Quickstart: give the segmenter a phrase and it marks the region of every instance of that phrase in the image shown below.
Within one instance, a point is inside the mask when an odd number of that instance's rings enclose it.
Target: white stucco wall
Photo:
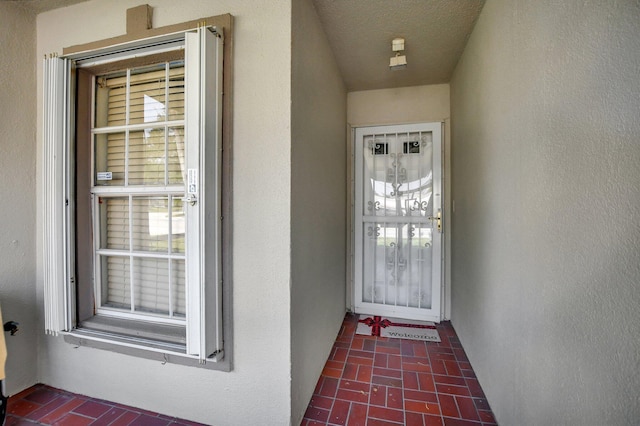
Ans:
[[[160,363],[84,347],[76,348],[63,342],[62,338],[42,337],[39,380],[56,387],[214,425],[290,424],[290,235],[291,129],[290,125],[291,25],[291,5],[290,1],[230,0],[191,0],[187,1],[155,0],[151,5],[153,9],[153,26],[158,27],[204,17],[229,13],[235,16],[234,49],[234,127],[233,284],[234,371],[228,373]],[[134,0],[114,0],[108,2],[95,0],[38,15],[36,58],[50,52],[61,52],[63,47],[125,34],[126,9],[140,4]],[[42,270],[37,276],[41,295]]]
[[[8,357],[6,367],[7,393],[12,394],[35,383],[37,361],[37,336],[38,332],[36,302],[36,247],[35,243],[36,189],[36,148],[35,57],[31,54],[35,48],[35,16],[29,13],[14,2],[0,2],[0,47],[3,57],[0,61],[0,130],[0,201],[0,217],[2,221],[0,228],[0,301],[2,308],[3,321],[13,320],[20,323],[20,332],[12,337],[6,334]]]
[[[500,425],[636,425],[640,416],[640,286],[640,84],[640,4],[636,1],[562,1],[493,0],[486,3],[452,80],[453,193],[456,209],[453,215],[453,305],[452,320]]]
[[[383,125],[433,122],[444,122],[444,136],[443,145],[444,149],[443,166],[444,192],[444,247],[445,267],[443,272],[444,278],[444,297],[443,312],[445,320],[450,318],[450,266],[451,262],[450,249],[450,240],[451,234],[449,225],[451,212],[450,203],[451,176],[450,159],[451,134],[450,129],[450,89],[448,84],[440,84],[376,90],[349,92],[347,100],[347,121],[351,127],[359,127]]]
[[[292,398],[292,424],[299,424],[306,409],[318,379],[335,340],[345,313],[346,215],[346,91],[323,30],[310,0],[295,0],[293,4],[292,45],[292,116],[291,141],[292,145],[291,200],[291,278]]]

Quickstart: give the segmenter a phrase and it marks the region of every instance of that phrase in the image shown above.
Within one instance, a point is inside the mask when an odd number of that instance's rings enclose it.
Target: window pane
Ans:
[[[160,121],[165,121],[166,117],[165,99],[166,95],[166,78],[165,63],[151,67],[137,68],[131,70],[130,76],[129,101],[129,124],[152,123]]]
[[[172,253],[178,253],[185,254],[185,220],[184,203],[182,198],[174,197],[172,199],[172,218],[171,222],[172,226]]]
[[[184,120],[184,62],[182,61],[170,63],[169,92],[169,97],[168,120]]]
[[[102,127],[121,126],[126,124],[126,72],[118,72],[106,76],[96,77],[95,101],[96,103],[95,114],[95,127]]]
[[[95,169],[96,174],[94,178],[96,186],[117,186],[124,185],[125,173],[125,157],[126,153],[125,132],[117,132],[119,133],[101,134],[94,135]]]
[[[133,250],[157,252],[168,252],[168,240],[170,220],[170,213],[168,207],[168,197],[133,197],[133,210],[132,214],[133,224]]]
[[[107,249],[128,250],[129,246],[129,201],[128,197],[99,197],[98,203],[100,216],[99,218],[100,230],[100,249]]]
[[[185,260],[172,260],[171,263],[172,268],[171,273],[172,295],[172,303],[174,316],[183,317],[186,315],[185,286]]]
[[[142,131],[133,131],[129,133],[129,185],[145,185],[164,184],[165,180],[165,132],[163,128],[149,128]]]
[[[172,127],[168,129],[168,157],[167,159],[168,175],[169,184],[185,184],[186,179],[185,162],[184,128],[185,127]]]
[[[96,102],[95,123],[96,128],[134,124],[163,122],[167,120],[184,120],[184,61],[176,61],[168,64],[164,63],[151,66],[131,69],[127,89],[127,71],[113,73],[96,78],[95,98]],[[169,69],[169,79],[167,82],[167,65]]]
[[[135,311],[169,315],[169,272],[168,270],[169,260],[164,259],[142,258],[133,258],[133,268]]]
[[[108,307],[126,309],[130,309],[131,305],[130,280],[130,258],[119,256],[101,256],[101,267],[102,275],[101,279],[102,285],[102,305]]]

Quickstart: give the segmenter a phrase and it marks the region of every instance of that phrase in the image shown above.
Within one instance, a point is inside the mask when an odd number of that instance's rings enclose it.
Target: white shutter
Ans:
[[[67,261],[66,208],[68,183],[66,172],[68,168],[67,145],[66,141],[68,126],[67,108],[68,90],[68,61],[62,58],[53,57],[44,59],[43,101],[44,105],[43,124],[43,169],[42,174],[43,190],[43,260],[45,319],[45,331],[52,334],[71,329],[70,308],[70,288],[67,284],[69,273]]]
[[[220,194],[221,182],[221,110],[222,88],[222,37],[207,28],[199,28],[196,33],[185,33],[185,87],[186,113],[185,132],[187,148],[186,161],[188,174],[187,185],[187,201],[186,205],[187,229],[187,264],[186,268],[187,282],[187,354],[198,355],[201,361],[215,354],[219,357],[222,348],[221,269],[220,265],[221,253],[221,198]]]

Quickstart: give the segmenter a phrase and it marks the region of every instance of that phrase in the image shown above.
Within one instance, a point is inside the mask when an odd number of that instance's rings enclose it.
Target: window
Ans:
[[[138,349],[175,354],[204,361],[223,358],[221,246],[221,173],[222,36],[211,27],[200,27],[196,30],[171,34],[64,57],[45,58],[44,111],[44,223],[45,327],[50,334],[67,333]]]

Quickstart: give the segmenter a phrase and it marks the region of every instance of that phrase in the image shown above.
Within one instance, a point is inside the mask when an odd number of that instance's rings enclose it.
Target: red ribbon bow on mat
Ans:
[[[392,326],[405,327],[409,328],[432,329],[436,329],[436,327],[432,325],[409,324],[407,323],[394,323],[387,319],[384,319],[380,316],[373,316],[373,318],[369,317],[362,319],[358,320],[358,322],[363,323],[371,327],[372,331],[372,336],[380,336],[381,329]]]

